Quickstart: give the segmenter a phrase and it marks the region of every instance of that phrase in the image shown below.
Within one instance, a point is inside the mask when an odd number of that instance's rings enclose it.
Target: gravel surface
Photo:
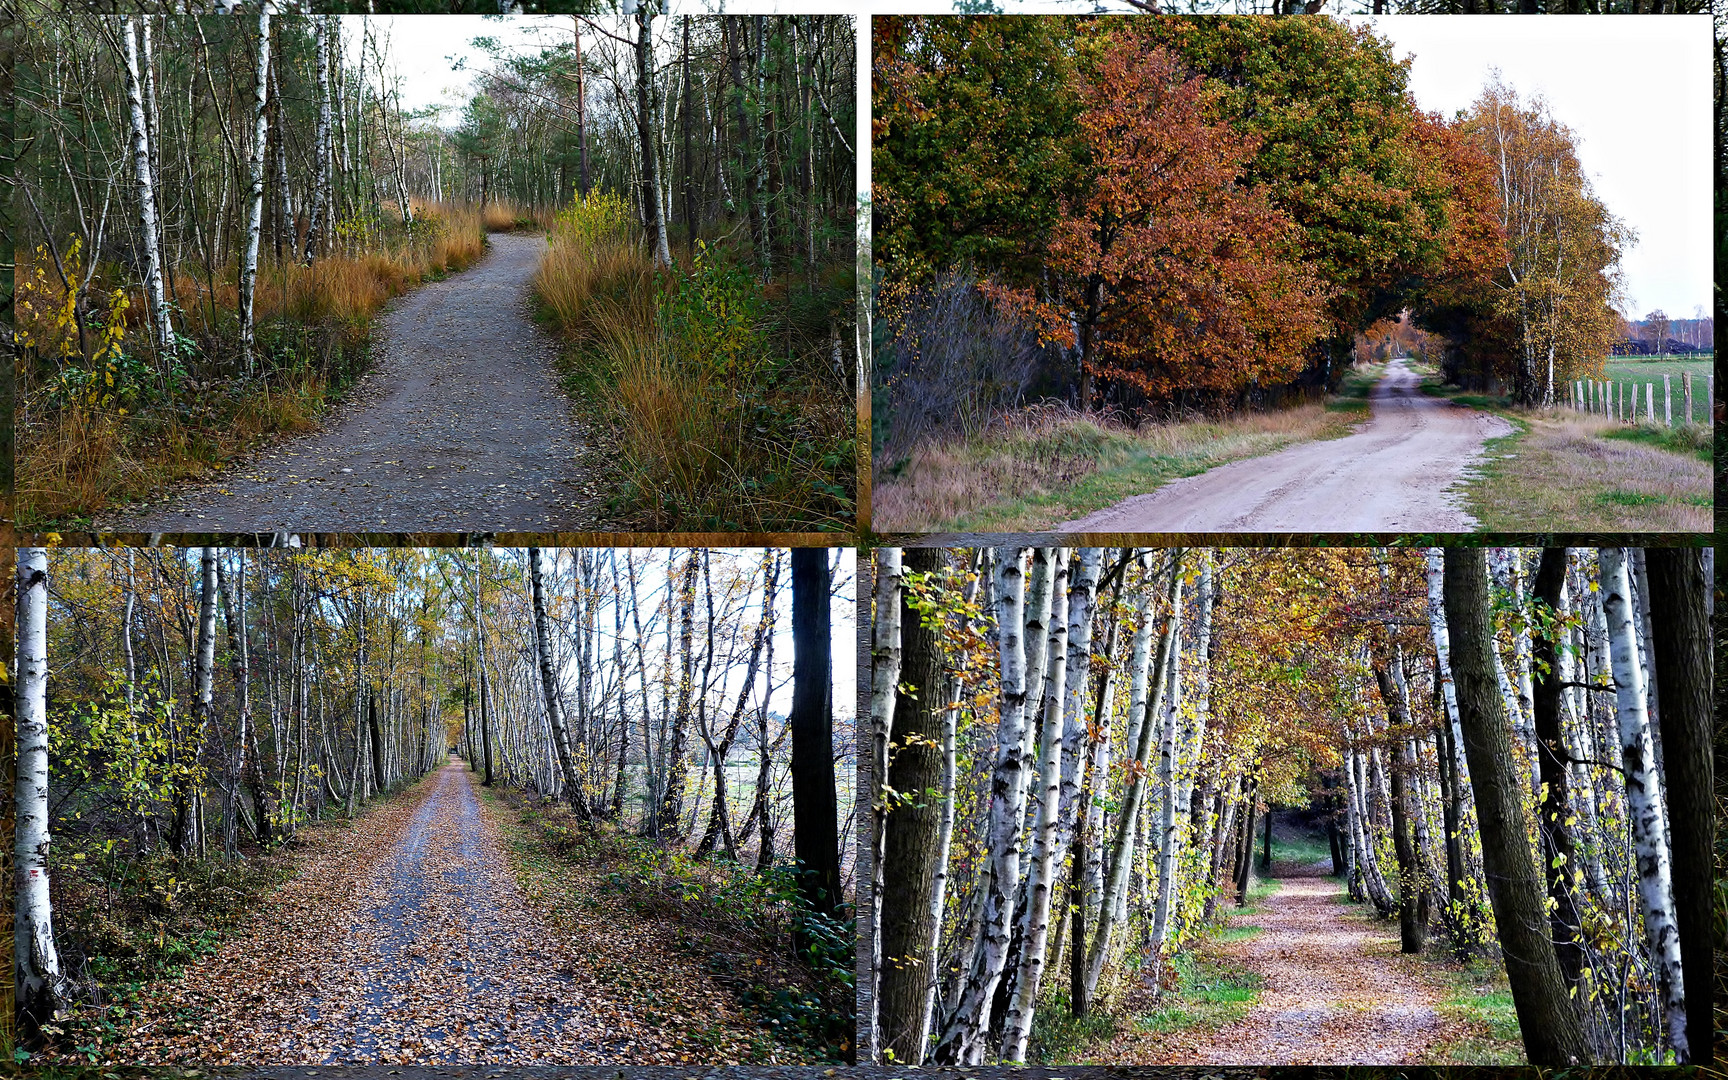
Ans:
[[[542,948],[549,934],[520,895],[497,839],[483,824],[470,772],[458,761],[444,767],[402,834],[362,887],[345,927],[338,923],[340,969],[330,972],[306,1004],[307,1024],[289,1054],[326,1063],[359,1063],[408,1058],[421,1062],[567,1060],[607,1060],[600,1023],[583,1008],[573,969]]]
[[[177,491],[153,506],[120,513],[97,523],[100,530],[145,532],[332,532],[579,531],[593,528],[592,495],[581,486],[577,460],[585,441],[552,369],[558,343],[532,323],[530,282],[547,242],[539,235],[492,234],[488,254],[465,272],[425,285],[393,304],[374,324],[373,366],[321,431],[277,444],[211,479]]]
[[[1371,394],[1371,419],[1361,429],[1344,438],[1301,444],[1276,453],[1226,464],[1057,527],[1062,531],[1098,533],[1159,532],[1469,532],[1478,525],[1461,507],[1453,488],[1482,456],[1486,439],[1511,433],[1513,427],[1503,418],[1421,393],[1418,376],[1400,360],[1393,360]]]

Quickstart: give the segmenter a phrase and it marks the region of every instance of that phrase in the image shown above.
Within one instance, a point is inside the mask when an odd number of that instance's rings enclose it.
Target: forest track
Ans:
[[[531,283],[547,241],[539,235],[491,234],[488,253],[468,270],[425,285],[395,302],[373,324],[373,365],[321,430],[267,447],[214,478],[180,489],[153,506],[114,514],[97,522],[97,529],[128,532],[416,532],[579,531],[592,528],[595,497],[582,486],[577,461],[585,440],[552,368],[559,344],[531,320]]]
[[[1400,359],[1394,359],[1370,395],[1371,418],[1361,429],[1343,438],[1297,445],[1275,453],[1223,465],[1056,527],[1058,531],[1100,533],[1470,532],[1479,524],[1459,504],[1454,487],[1483,456],[1485,442],[1514,430],[1505,419],[1421,393],[1419,377]]]
[[[157,999],[166,1009],[118,1049],[130,1061],[193,1061],[211,1064],[592,1064],[633,1059],[633,1043],[585,1000],[580,960],[541,919],[516,883],[496,827],[486,819],[465,763],[453,760],[409,793],[361,819],[303,875],[267,902],[251,932],[189,969],[184,979]],[[159,1023],[154,1037],[143,1030]]]
[[[1241,1019],[1212,1031],[1179,1030],[1163,1034],[1131,1035],[1112,1049],[1112,1060],[1185,1065],[1389,1065],[1434,1064],[1435,1048],[1464,1034],[1437,1009],[1447,989],[1420,957],[1400,954],[1397,922],[1380,920],[1345,901],[1329,860],[1307,866],[1279,865],[1278,890],[1260,902],[1261,911],[1240,921],[1262,931],[1244,940],[1213,943],[1205,948],[1233,967],[1246,968],[1261,978],[1259,999]]]

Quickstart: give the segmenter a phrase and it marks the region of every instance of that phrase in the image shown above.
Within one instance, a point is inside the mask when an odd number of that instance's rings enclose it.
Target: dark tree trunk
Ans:
[[[793,743],[791,767],[794,823],[794,849],[800,868],[800,891],[813,911],[831,917],[837,915],[841,901],[840,870],[832,731],[829,578],[826,548],[793,548],[791,554],[793,586],[793,694],[788,722]]]
[[[1569,755],[1562,727],[1562,694],[1558,647],[1553,635],[1537,632],[1532,640],[1533,716],[1538,752],[1538,767],[1544,795],[1537,813],[1548,895],[1552,903],[1551,926],[1558,961],[1569,986],[1579,989],[1586,960],[1575,897],[1578,864],[1572,826]],[[1544,548],[1533,585],[1532,598],[1559,617],[1567,567],[1568,548]]]
[[[1529,832],[1521,800],[1521,778],[1512,758],[1508,721],[1493,669],[1493,638],[1484,550],[1449,546],[1445,551],[1444,605],[1452,643],[1451,655],[1460,720],[1477,809],[1485,874],[1519,1025],[1530,1064],[1552,1068],[1589,1062],[1591,1053],[1551,943],[1542,882],[1525,842]]]
[[[1654,661],[1662,708],[1658,720],[1663,740],[1671,840],[1673,885],[1685,987],[1691,1064],[1709,1064],[1713,1016],[1711,892],[1715,813],[1713,807],[1712,707],[1713,661],[1706,603],[1711,586],[1702,548],[1650,548],[1646,554],[1652,613]]]
[[[1263,844],[1261,858],[1261,872],[1263,877],[1270,878],[1272,874],[1272,859],[1271,852],[1273,821],[1272,810],[1269,799],[1264,816],[1263,833]]]
[[[897,693],[887,784],[893,800],[884,825],[884,885],[881,935],[883,963],[879,996],[880,1042],[898,1064],[921,1065],[927,1033],[925,1019],[932,928],[931,899],[937,867],[942,801],[929,793],[942,788],[944,715],[939,688],[945,683],[935,634],[911,603],[911,592],[902,590],[900,615],[902,640],[901,685],[913,691]],[[940,553],[934,548],[907,548],[903,556],[905,572],[931,572],[939,567]]]
[[[383,744],[377,712],[377,701],[376,692],[369,689],[368,696],[368,724],[370,739],[370,750],[372,761],[372,769],[376,792],[382,794],[388,789],[383,758]]]
[[[1395,758],[1388,749],[1387,762],[1390,780],[1391,812],[1394,846],[1398,872],[1398,896],[1401,952],[1413,954],[1421,953],[1425,945],[1428,911],[1425,886],[1411,834],[1405,755],[1400,754]],[[1375,671],[1378,688],[1389,715],[1389,733],[1394,740],[1402,742],[1409,725],[1408,707],[1401,686],[1396,685],[1390,667],[1377,664]]]
[[[1256,816],[1257,786],[1257,781],[1248,788],[1242,820],[1242,828],[1239,855],[1236,865],[1235,881],[1236,887],[1236,906],[1241,907],[1246,906],[1246,897],[1252,863]]]

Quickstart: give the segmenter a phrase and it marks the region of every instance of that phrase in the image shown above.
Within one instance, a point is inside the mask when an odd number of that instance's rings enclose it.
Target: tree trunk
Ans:
[[[318,118],[315,136],[315,185],[309,226],[301,259],[309,265],[327,244],[327,235],[333,232],[331,178],[331,130],[332,126],[330,69],[336,25],[334,16],[320,16],[315,19]]]
[[[254,137],[249,160],[249,184],[247,200],[247,236],[239,274],[238,299],[242,362],[250,373],[254,360],[254,296],[264,200],[265,154],[268,141],[267,108],[271,4],[260,3],[258,19],[258,57],[254,95]]]
[[[140,235],[145,247],[145,288],[155,324],[156,343],[165,365],[173,350],[174,336],[165,288],[166,267],[159,239],[160,233],[154,156],[140,75],[138,49],[139,17],[126,17],[121,26],[130,121],[134,176],[138,186]]]
[[[1649,548],[1646,555],[1651,600],[1656,674],[1663,702],[1658,724],[1663,736],[1677,924],[1683,970],[1695,974],[1687,984],[1686,1009],[1692,1063],[1707,1064],[1711,1054],[1704,1033],[1712,1030],[1711,882],[1715,816],[1711,801],[1715,786],[1712,746],[1712,654],[1707,602],[1712,584],[1702,548]]]
[[[16,609],[18,686],[16,700],[17,769],[14,796],[15,952],[15,1004],[17,1016],[31,1033],[56,1015],[64,1000],[63,977],[53,934],[49,876],[50,825],[49,814],[49,734],[46,705],[47,669],[47,551],[43,548],[24,548],[17,551]]]
[[[1008,1062],[1023,1063],[1045,957],[1050,916],[1056,822],[1062,771],[1062,715],[1066,701],[1066,668],[1068,656],[1068,621],[1057,617],[1048,635],[1039,775],[1041,792],[1033,835],[1032,859],[1026,885],[1028,907],[1014,992],[1006,1017],[1001,1059]],[[1058,548],[1053,552],[1052,587],[1054,595],[1066,595],[1069,563],[1067,550]]]
[[[823,548],[793,548],[791,554],[793,593],[793,695],[788,719],[792,740],[792,773],[795,853],[800,866],[800,892],[812,911],[833,918],[841,904],[840,868],[832,730],[831,641],[827,550]]]
[[[536,658],[542,693],[567,800],[579,821],[586,822],[592,820],[581,778],[577,770],[563,709],[558,678],[552,655],[544,592],[541,548],[530,548],[528,553],[531,580]]]
[[[655,84],[656,75],[652,39],[652,24],[655,13],[651,0],[637,4],[638,35],[636,45],[638,122],[642,160],[642,198],[650,242],[653,246],[656,267],[670,267],[671,260],[661,199],[659,161],[656,149],[658,90]]]
[[[922,1063],[928,1035],[927,983],[933,969],[932,943],[935,917],[927,900],[939,871],[941,821],[949,806],[925,794],[943,786],[946,707],[936,690],[945,683],[936,634],[899,588],[900,551],[879,548],[878,656],[884,655],[883,622],[900,630],[892,650],[896,676],[887,690],[899,699],[889,710],[897,722],[886,784],[878,802],[888,810],[883,819],[884,865],[891,868],[881,896],[881,970],[878,1002],[881,1048],[898,1064],[914,1068]],[[927,574],[940,568],[940,551],[932,548],[910,548],[904,554],[906,570]],[[895,694],[895,684],[906,689]],[[873,694],[881,688],[873,681]]]
[[[1026,766],[1022,749],[1026,717],[1026,667],[1023,634],[1025,590],[1024,549],[1008,547],[994,551],[995,592],[1000,652],[1000,688],[996,756],[992,776],[985,849],[977,883],[981,899],[979,932],[961,988],[948,1010],[931,1060],[946,1065],[979,1063],[983,1057],[991,1004],[1006,963],[1014,899],[1018,884]]]
[[[1615,692],[1627,800],[1647,942],[1656,971],[1669,1039],[1681,1061],[1689,1057],[1684,986],[1660,783],[1654,759],[1636,631],[1625,548],[1604,547],[1600,550],[1601,582]]]
[[[1587,992],[1582,985],[1582,971],[1588,962],[1574,891],[1581,886],[1571,804],[1569,752],[1562,725],[1562,666],[1554,633],[1537,633],[1534,642],[1533,716],[1543,797],[1537,814],[1551,915],[1552,934],[1561,971],[1575,994]],[[1531,595],[1540,613],[1550,613],[1560,626],[1567,615],[1566,576],[1568,548],[1543,548]]]
[[[1526,843],[1529,832],[1520,792],[1521,779],[1514,766],[1503,699],[1497,686],[1492,655],[1494,644],[1483,550],[1453,547],[1444,551],[1444,611],[1453,639],[1453,667],[1461,725],[1472,777],[1487,883],[1525,1049],[1531,1064],[1552,1068],[1589,1062],[1590,1050],[1552,946],[1542,884]]]

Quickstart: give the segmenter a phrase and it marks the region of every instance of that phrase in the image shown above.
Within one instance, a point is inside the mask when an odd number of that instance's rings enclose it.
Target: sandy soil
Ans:
[[[1432,1062],[1434,1046],[1450,1033],[1435,1006],[1444,994],[1440,985],[1399,953],[1397,923],[1368,919],[1339,899],[1340,882],[1324,875],[1330,862],[1304,867],[1280,865],[1280,889],[1260,903],[1263,910],[1245,921],[1263,930],[1249,939],[1217,944],[1216,953],[1259,974],[1264,981],[1259,999],[1241,1020],[1210,1033],[1175,1032],[1165,1036],[1147,1035],[1118,1049],[1136,1063],[1202,1065],[1390,1065]]]
[[[489,253],[468,270],[420,288],[391,306],[374,324],[374,365],[321,431],[278,444],[215,478],[178,491],[160,503],[97,522],[100,530],[153,532],[576,531],[593,527],[575,461],[584,440],[552,370],[558,344],[530,319],[530,283],[547,242],[538,235],[492,234]]]
[[[1340,439],[1298,445],[1273,454],[1230,463],[1056,527],[1060,530],[1100,533],[1157,532],[1468,532],[1478,523],[1460,507],[1452,488],[1482,455],[1485,440],[1510,433],[1512,427],[1501,418],[1420,393],[1418,376],[1396,359],[1371,394],[1371,418],[1358,432]]]

